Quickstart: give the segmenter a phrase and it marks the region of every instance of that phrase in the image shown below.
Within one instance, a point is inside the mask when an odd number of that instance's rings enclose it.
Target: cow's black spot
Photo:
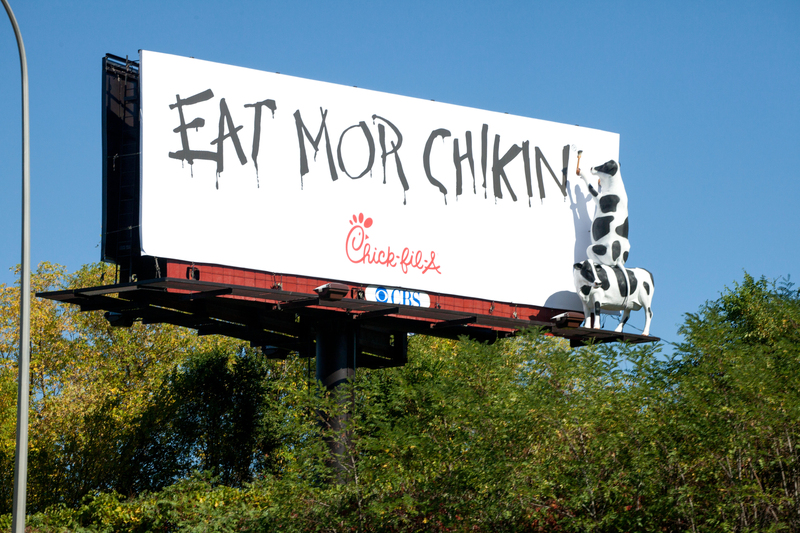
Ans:
[[[612,245],[612,258],[615,264],[620,255],[621,250],[621,246],[619,241],[614,241]]]
[[[626,263],[629,255],[629,252],[627,251],[623,253],[623,263]]]
[[[581,273],[582,277],[588,281],[593,283],[595,279],[594,270],[591,265],[589,261],[584,261],[581,265]]]
[[[645,280],[643,283],[643,286],[645,290],[648,295],[650,294],[650,286]]]
[[[610,287],[610,283],[606,271],[602,267],[598,267],[597,274],[601,284],[601,286],[604,290],[608,290]]]
[[[596,197],[598,196],[598,192],[594,189],[592,185],[588,185],[588,188],[591,195],[592,193],[592,196]]]
[[[618,169],[618,164],[614,160],[610,160],[602,165],[594,168],[595,171],[604,173],[608,175],[613,176],[617,173]]]
[[[625,221],[621,225],[616,228],[616,233],[622,237],[627,238],[628,238],[628,218],[626,217]]]
[[[600,198],[599,205],[601,212],[606,213],[612,212],[616,212],[617,205],[620,201],[620,197],[616,195],[609,194]]]
[[[593,245],[592,250],[596,255],[601,256],[605,255],[607,251],[607,247],[604,245]]]
[[[580,290],[583,295],[588,296],[590,292],[592,287],[589,285],[583,285]]]
[[[618,288],[621,296],[625,297],[629,295],[627,288],[627,283],[624,274],[620,268],[614,266],[613,270],[617,279]]]
[[[626,269],[626,271],[628,275],[628,279],[630,283],[630,293],[632,294],[636,292],[638,282],[634,272],[630,270]]]
[[[593,239],[596,241],[600,240],[601,238],[610,233],[610,225],[614,218],[613,216],[606,216],[604,217],[599,217],[594,220],[592,227],[592,231]]]

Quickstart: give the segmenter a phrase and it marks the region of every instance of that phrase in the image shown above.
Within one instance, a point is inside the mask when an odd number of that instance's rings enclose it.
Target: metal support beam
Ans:
[[[273,305],[273,310],[285,310],[298,309],[310,306],[319,304],[319,300],[318,296],[313,298],[307,298],[292,300],[290,300]]]
[[[228,287],[220,289],[193,293],[183,295],[179,298],[181,302],[182,301],[193,301],[201,299],[206,299],[224,295],[228,295],[232,293],[232,288]]]
[[[448,320],[444,320],[436,323],[432,323],[430,326],[431,329],[438,329],[454,327],[469,324],[475,323],[477,320],[477,316],[468,316],[466,317]]]
[[[371,310],[366,311],[362,313],[352,315],[354,320],[366,320],[372,318],[386,316],[386,315],[399,313],[400,309],[398,306],[394,306],[381,309]]]

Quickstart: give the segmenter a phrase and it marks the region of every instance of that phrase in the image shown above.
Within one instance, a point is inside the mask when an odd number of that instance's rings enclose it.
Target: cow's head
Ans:
[[[595,273],[591,263],[588,261],[573,264],[573,273],[576,290],[582,299],[587,299],[592,292],[600,289],[597,286]]]
[[[607,188],[612,184],[614,179],[619,179],[619,165],[615,160],[610,160],[602,165],[591,168],[591,173],[597,176],[601,188]]]

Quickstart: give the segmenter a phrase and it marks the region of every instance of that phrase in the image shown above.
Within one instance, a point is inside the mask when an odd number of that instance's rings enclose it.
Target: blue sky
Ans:
[[[652,270],[656,285],[652,334],[677,342],[682,317],[743,277],[743,272],[773,278],[796,274],[800,259],[795,168],[800,157],[800,31],[800,2],[492,2],[307,2],[205,1],[71,2],[11,0],[25,40],[30,74],[32,198],[32,262],[52,261],[72,269],[99,260],[101,231],[101,159],[100,66],[105,52],[137,59],[140,48],[443,102],[595,128],[620,133],[620,161],[629,198],[631,255],[628,265]],[[14,283],[11,268],[20,258],[20,114],[19,63],[12,28],[3,15],[0,24],[0,168],[4,189],[0,199],[0,283]],[[633,314],[632,325],[642,327],[642,312]]]

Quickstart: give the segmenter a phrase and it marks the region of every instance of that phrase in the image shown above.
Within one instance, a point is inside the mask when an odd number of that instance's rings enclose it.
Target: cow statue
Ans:
[[[591,239],[592,243],[587,250],[588,259],[596,264],[623,267],[628,258],[630,247],[628,236],[628,200],[618,163],[612,160],[590,170],[591,175],[596,176],[599,181],[600,191],[596,190],[589,178],[579,167],[576,173],[583,179],[595,201],[596,206],[594,219],[591,230]]]
[[[584,326],[591,328],[600,329],[600,309],[624,312],[615,332],[621,332],[630,315],[631,310],[645,309],[645,324],[642,335],[648,336],[653,313],[651,305],[654,291],[653,274],[642,268],[626,269],[624,273],[621,267],[592,264],[589,259],[573,265],[573,274],[576,291],[583,305],[584,317]]]

